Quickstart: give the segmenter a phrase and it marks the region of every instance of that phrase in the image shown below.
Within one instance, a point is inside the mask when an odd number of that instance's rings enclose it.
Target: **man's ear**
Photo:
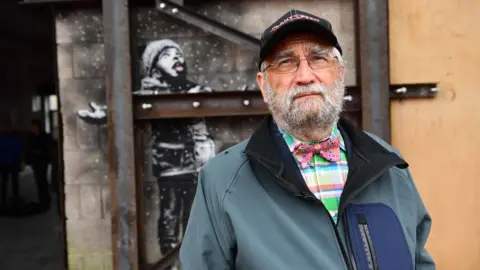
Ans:
[[[268,104],[268,102],[266,92],[266,85],[267,81],[266,74],[262,72],[258,72],[257,75],[257,83],[261,91],[263,97],[264,103]]]
[[[340,67],[339,68],[339,77],[343,80],[341,81],[345,81],[346,71],[346,66],[344,65]]]

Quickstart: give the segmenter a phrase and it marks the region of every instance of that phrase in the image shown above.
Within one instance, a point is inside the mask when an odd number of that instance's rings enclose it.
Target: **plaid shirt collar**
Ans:
[[[289,137],[290,138],[291,138],[294,143],[288,145],[289,148],[292,153],[296,145],[303,143],[311,144],[316,143],[312,141],[304,142],[302,140],[298,139],[291,135],[286,133],[286,132],[277,125],[277,127],[281,135],[285,138]],[[332,130],[329,136],[326,140],[334,137],[339,136],[340,138],[341,143],[340,144],[340,148],[342,151],[346,151],[345,144],[345,143],[337,126],[338,125],[335,125]]]
[[[295,147],[299,144],[303,143],[312,144],[316,142],[312,141],[305,142],[299,139],[298,139],[282,130],[277,124],[278,129],[280,133],[283,137],[290,151],[293,154]],[[329,136],[326,140],[332,138],[336,137],[340,137],[340,147],[341,151],[346,152],[345,143],[341,134],[336,124],[332,129],[332,130]]]

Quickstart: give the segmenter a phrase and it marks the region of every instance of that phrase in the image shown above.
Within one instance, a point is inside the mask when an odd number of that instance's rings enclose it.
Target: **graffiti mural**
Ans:
[[[164,254],[171,250],[180,240],[183,235],[190,208],[194,195],[198,170],[202,165],[216,154],[216,146],[203,117],[193,119],[181,119],[158,121],[152,125],[152,132],[150,140],[152,169],[151,176],[156,180],[158,187],[158,218],[155,232],[160,254]],[[176,42],[168,39],[162,39],[150,42],[146,45],[141,55],[141,63],[142,77],[140,90],[133,91],[132,95],[156,95],[172,93],[188,93],[213,92],[212,88],[193,82],[187,78],[188,70],[183,50]],[[88,108],[77,110],[78,117],[89,123],[104,126],[107,122],[107,105],[91,101]]]
[[[152,157],[152,175],[157,181],[158,186],[159,208],[157,226],[157,239],[161,254],[165,254],[174,248],[179,242],[185,230],[190,207],[193,201],[198,171],[202,165],[216,154],[214,141],[207,128],[204,118],[193,119],[169,120],[152,124],[152,136],[151,141]],[[173,93],[188,93],[213,92],[212,88],[195,83],[187,79],[188,69],[182,48],[172,40],[164,39],[148,43],[142,54],[142,70],[141,89],[132,93],[140,95],[153,95]]]
[[[164,254],[171,250],[178,243],[184,232],[185,226],[185,220],[188,216],[194,193],[198,171],[202,165],[216,154],[214,142],[208,131],[204,119],[199,120],[184,119],[172,121],[172,120],[152,125],[152,165],[153,177],[157,178],[160,202],[160,209],[158,223],[157,227],[158,231],[157,235],[161,253]]]
[[[235,118],[219,117],[217,118],[161,119],[149,121],[145,160],[149,164],[145,167],[144,190],[144,257],[147,264],[152,265],[177,246],[183,236],[195,194],[199,169],[216,154],[250,136],[258,122],[256,117]],[[225,91],[257,91],[255,77],[257,64],[255,59],[256,53],[213,35],[199,31],[194,27],[166,17],[159,17],[149,9],[140,9],[135,11],[132,26],[136,34],[135,41],[132,45],[132,96],[155,96],[175,93],[190,94]],[[91,124],[105,126],[107,122],[107,104],[90,99],[88,105],[77,111],[77,117]],[[178,269],[179,262],[171,269]]]
[[[212,88],[198,84],[187,79],[188,69],[182,48],[174,41],[167,39],[163,39],[150,42],[145,48],[142,55],[142,77],[140,90],[133,91],[133,95],[152,95],[174,93],[190,93],[213,92]],[[82,119],[93,124],[106,124],[106,114],[107,106],[104,104],[99,104],[93,101],[88,104],[90,108],[78,110],[77,115]]]
[[[171,40],[166,39],[151,42],[146,47],[142,56],[142,69],[144,76],[141,81],[141,90],[133,92],[136,94],[150,95],[155,94],[163,94],[179,92],[189,93],[212,92],[211,88],[197,84],[187,79],[188,69],[183,51],[178,44]]]

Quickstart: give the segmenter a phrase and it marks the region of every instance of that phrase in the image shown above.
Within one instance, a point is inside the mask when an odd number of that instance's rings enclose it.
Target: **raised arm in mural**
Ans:
[[[107,120],[107,106],[103,104],[99,104],[95,102],[91,101],[89,104],[90,109],[81,109],[77,111],[77,115],[82,119],[92,124],[106,124]]]

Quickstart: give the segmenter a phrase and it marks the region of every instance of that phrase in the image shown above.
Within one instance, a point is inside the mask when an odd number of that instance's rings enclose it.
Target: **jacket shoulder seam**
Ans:
[[[232,180],[231,178],[230,184],[228,184],[228,186],[225,190],[222,200],[222,205],[224,206],[224,202],[231,188],[231,187],[234,183],[237,178],[238,174],[240,170],[245,164],[247,161],[248,163],[248,159],[245,159],[238,167],[235,172],[232,176]],[[223,207],[224,208],[225,210],[225,207]]]
[[[413,181],[406,173],[399,168],[398,167],[394,167],[393,170],[395,171],[403,177],[403,179],[407,181],[409,186],[412,190],[413,191],[412,181]]]
[[[393,169],[402,176],[405,180],[410,181],[410,179],[402,170],[397,167],[394,167]]]

